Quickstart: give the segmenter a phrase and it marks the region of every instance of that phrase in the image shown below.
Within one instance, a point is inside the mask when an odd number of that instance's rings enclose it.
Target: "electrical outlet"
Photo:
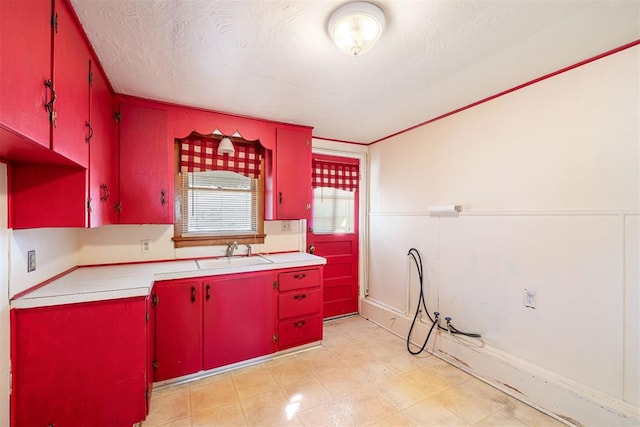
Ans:
[[[34,250],[29,250],[27,253],[27,272],[31,272],[36,270],[36,251]]]
[[[291,221],[282,221],[282,231],[285,232],[290,232],[291,230]]]
[[[141,253],[150,253],[151,251],[151,241],[148,239],[144,239],[146,240],[141,240]]]
[[[534,308],[535,310],[536,306],[536,293],[534,290],[526,289],[524,291],[524,298],[523,303],[525,307]]]

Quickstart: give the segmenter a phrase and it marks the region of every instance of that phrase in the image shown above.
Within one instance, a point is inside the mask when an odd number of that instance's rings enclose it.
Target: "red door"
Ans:
[[[197,372],[202,369],[202,283],[196,280],[174,280],[155,283],[153,295],[156,299],[155,308],[155,324],[156,336],[155,340],[157,368],[155,374],[155,381],[161,381]]]
[[[54,87],[58,98],[54,106],[56,113],[53,129],[52,149],[81,166],[88,167],[89,159],[89,145],[86,140],[89,133],[87,125],[89,118],[89,72],[90,54],[82,34],[63,0],[56,0],[54,4],[54,12],[57,19],[57,24],[54,28]]]
[[[328,318],[358,312],[359,289],[358,285],[359,187],[359,161],[355,159],[313,154],[312,158],[313,190],[312,213],[307,235],[308,251],[328,259],[323,274],[323,317]]]
[[[47,148],[50,148],[50,129],[49,114],[45,108],[45,103],[51,99],[51,93],[45,86],[45,81],[51,79],[51,17],[52,9],[51,0],[0,0],[0,7],[0,89],[0,126],[21,134]]]
[[[124,224],[173,224],[172,200],[173,194],[172,182],[174,177],[172,158],[168,140],[168,113],[165,111],[125,104],[121,104],[119,159],[120,186],[119,190],[120,206],[119,223]]]
[[[204,297],[204,362],[203,366],[205,370],[273,353],[276,345],[274,341],[276,315],[275,306],[274,273],[269,272],[235,275],[203,281]]]

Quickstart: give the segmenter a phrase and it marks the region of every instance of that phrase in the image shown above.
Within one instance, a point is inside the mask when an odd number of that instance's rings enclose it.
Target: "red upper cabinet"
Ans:
[[[173,147],[168,134],[168,112],[161,110],[123,103],[120,107],[119,182],[119,219],[121,224],[173,224],[173,215]]]
[[[276,142],[275,159],[271,160],[271,170],[267,169],[267,174],[271,184],[267,189],[265,219],[276,220],[303,219],[309,217],[311,198],[311,128],[276,128]]]
[[[89,121],[89,93],[90,53],[81,31],[75,21],[71,12],[62,0],[54,0],[54,36],[53,49],[54,57],[53,80],[56,97],[56,101],[53,106],[54,110],[52,142],[51,148],[56,152],[84,167],[89,167],[89,146],[87,141],[90,131],[87,125]]]
[[[45,105],[53,93],[45,86],[45,81],[52,79],[51,70],[51,19],[52,7],[51,0],[1,0],[0,8],[0,127],[22,135],[46,148],[50,148],[50,120]]]
[[[89,226],[93,227],[117,223],[118,219],[117,212],[114,206],[118,199],[118,154],[117,145],[118,133],[117,123],[114,118],[114,114],[116,106],[106,79],[99,69],[92,62],[91,79],[91,92],[89,141],[90,155],[89,180]]]

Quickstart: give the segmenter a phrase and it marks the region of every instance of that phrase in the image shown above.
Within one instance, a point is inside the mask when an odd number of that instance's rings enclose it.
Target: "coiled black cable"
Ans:
[[[443,327],[438,324],[439,316],[439,312],[434,312],[435,319],[432,318],[426,304],[426,300],[424,295],[423,278],[423,266],[421,256],[418,250],[414,248],[410,248],[407,255],[412,257],[417,269],[420,284],[419,293],[419,297],[415,315],[411,324],[407,338],[407,349],[411,354],[416,355],[422,352],[426,347],[428,341],[433,330],[437,326],[441,330],[454,334],[462,335],[475,338],[480,338],[481,334],[473,333],[463,332],[455,328],[450,322],[450,318],[447,318],[447,328]],[[432,325],[423,344],[417,352],[411,349],[410,338],[420,313],[422,307],[432,323]]]

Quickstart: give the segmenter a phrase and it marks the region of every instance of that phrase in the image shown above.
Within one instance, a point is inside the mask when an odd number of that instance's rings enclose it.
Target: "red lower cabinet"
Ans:
[[[86,426],[130,426],[143,420],[146,416],[147,394],[147,298],[141,297],[116,300],[25,309],[12,309],[11,314],[12,345],[11,350],[12,371],[11,426],[79,425]]]
[[[276,349],[274,340],[275,328],[275,291],[273,287],[274,272],[224,276],[204,281],[204,353],[203,368],[206,370],[274,353]]]
[[[202,280],[172,280],[156,282],[152,296],[152,303],[154,307],[155,325],[155,381],[160,381],[182,376],[201,371],[202,365]]]
[[[322,340],[323,334],[322,303],[322,293],[321,289],[322,277],[322,267],[315,267],[289,271],[279,273],[278,278],[279,297],[278,314],[279,323],[278,328],[278,349],[285,349]]]
[[[271,272],[206,277],[198,280],[173,280],[156,282],[152,297],[155,302],[155,381],[163,381],[261,356],[275,352],[274,336],[276,332],[276,292],[273,286],[275,274]]]

